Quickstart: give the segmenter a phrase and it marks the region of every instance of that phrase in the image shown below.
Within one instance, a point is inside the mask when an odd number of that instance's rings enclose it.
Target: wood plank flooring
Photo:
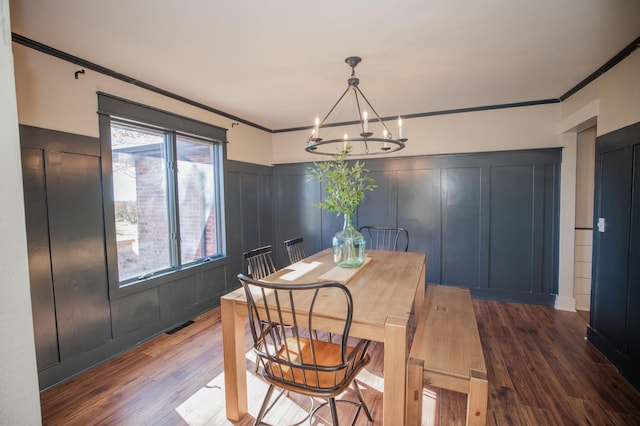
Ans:
[[[579,314],[560,311],[548,307],[473,300],[486,360],[490,385],[488,425],[640,425],[640,394],[629,385],[603,356],[585,340],[586,322]],[[131,350],[41,394],[43,423],[47,425],[230,425],[225,416],[220,311],[215,309],[196,318],[193,324],[171,335],[163,334]],[[464,425],[466,405],[465,395],[429,387],[424,388],[424,422],[428,425]],[[382,424],[382,383],[383,347],[372,343],[370,364],[359,377],[364,397],[372,411],[376,424]],[[282,399],[266,420],[275,425],[296,421],[309,406],[309,399],[293,397]],[[256,414],[267,386],[253,372],[253,357],[247,340],[247,355],[250,414]],[[338,404],[341,418],[350,419],[354,411],[348,404]],[[329,424],[327,410],[322,409],[313,424]],[[365,415],[360,414],[357,425],[367,424]],[[239,425],[250,425],[253,418],[246,418]]]

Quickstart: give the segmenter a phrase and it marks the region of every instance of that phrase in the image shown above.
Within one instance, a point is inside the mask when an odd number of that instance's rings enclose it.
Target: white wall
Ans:
[[[409,156],[454,153],[463,153],[520,149],[557,147],[562,145],[557,132],[557,124],[560,118],[560,104],[547,104],[543,105],[443,115],[404,120],[403,131],[408,140],[406,148],[394,154],[400,156]],[[323,156],[306,153],[304,149],[310,131],[273,134],[273,160],[274,164],[322,160]],[[332,133],[343,134],[345,130],[335,127]]]
[[[0,425],[36,425],[41,423],[40,405],[35,350],[28,269],[21,166],[13,63],[8,0],[0,0],[0,183],[0,199],[2,203],[0,211],[0,271],[2,294],[0,301],[0,412]]]
[[[95,137],[99,136],[97,108],[97,91],[103,92],[222,127],[228,129],[228,143],[227,153],[229,159],[265,165],[272,165],[271,134],[243,124],[232,126],[233,120],[212,113],[180,102],[125,82],[88,70],[77,79],[73,75],[81,67],[15,43],[13,44],[18,102],[18,116],[21,124]]]
[[[597,118],[597,135],[603,135],[640,121],[640,48],[636,50],[610,70],[562,103],[562,121],[560,126],[562,131],[573,130],[594,114]],[[598,107],[594,109],[593,105],[597,103]]]
[[[574,291],[574,296],[577,310],[590,311],[592,259],[592,252],[593,230],[589,229],[575,229],[575,240]]]
[[[594,191],[595,155],[595,149],[596,127],[591,127],[578,133],[577,138],[576,201],[576,228],[591,228],[593,223]]]
[[[596,126],[577,132],[576,151],[576,181],[575,242],[574,285],[573,294],[577,309],[586,311],[590,310],[592,244],[593,233],[591,229],[593,222],[594,194],[595,150]]]

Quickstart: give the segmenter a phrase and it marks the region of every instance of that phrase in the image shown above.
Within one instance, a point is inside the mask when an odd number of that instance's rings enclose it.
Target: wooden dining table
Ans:
[[[365,264],[359,268],[353,269],[339,268],[334,264],[332,250],[326,249],[266,277],[264,281],[290,283],[307,283],[325,281],[335,281],[345,283],[353,298],[353,319],[349,335],[355,337],[384,343],[384,362],[383,425],[404,425],[406,373],[408,354],[408,333],[414,306],[422,306],[425,295],[426,255],[421,253],[368,250]],[[248,413],[247,390],[245,320],[249,314],[243,287],[222,296],[221,302],[226,408],[227,419],[238,422]],[[327,304],[322,313],[327,331],[332,331],[332,319],[340,320],[340,312],[332,312],[332,307]]]

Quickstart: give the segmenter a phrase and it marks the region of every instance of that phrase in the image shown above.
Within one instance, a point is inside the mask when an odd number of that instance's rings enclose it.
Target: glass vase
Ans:
[[[335,234],[333,238],[333,249],[334,261],[337,266],[345,268],[356,268],[362,265],[365,260],[365,251],[366,241],[363,235],[354,228],[352,222],[352,217],[348,214],[344,214],[344,222],[343,229]]]

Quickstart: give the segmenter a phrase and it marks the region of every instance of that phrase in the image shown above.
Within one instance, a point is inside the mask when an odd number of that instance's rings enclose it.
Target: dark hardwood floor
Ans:
[[[586,322],[579,314],[560,311],[548,307],[473,300],[486,360],[490,385],[488,425],[640,425],[640,394],[629,385],[606,359],[585,340]],[[171,335],[163,334],[125,353],[41,394],[43,423],[49,425],[78,425],[105,424],[128,425],[208,425],[231,424],[225,419],[220,311],[215,309],[196,318],[193,324]],[[426,386],[424,391],[425,425],[464,425],[466,405],[465,395]],[[376,424],[381,424],[383,351],[380,343],[371,346],[372,362],[359,377],[365,399],[372,410]],[[299,418],[310,402],[303,398],[284,398],[266,420],[279,425]],[[250,413],[256,414],[267,386],[253,372],[253,357],[247,340],[247,355]],[[339,405],[340,415],[348,418],[353,412],[349,405]],[[313,424],[328,424],[323,408]],[[367,424],[365,416],[361,413],[357,425]],[[253,418],[248,418],[239,424],[250,425]]]

